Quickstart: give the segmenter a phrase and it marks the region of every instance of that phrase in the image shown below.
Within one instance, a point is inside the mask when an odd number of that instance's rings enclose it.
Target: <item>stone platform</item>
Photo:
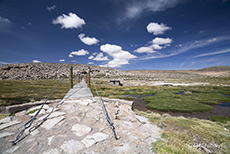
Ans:
[[[86,87],[88,86],[87,85],[84,79],[80,82],[80,83],[74,86],[72,86],[74,87],[70,89],[64,98],[65,99],[81,98],[84,97],[93,97],[93,96],[90,89]]]
[[[161,132],[157,126],[150,124],[148,120],[132,111],[130,104],[133,102],[113,99],[105,99],[105,105],[109,115],[116,129],[115,130],[119,139],[116,141],[110,128],[106,123],[98,98],[95,98],[96,102],[92,103],[92,96],[83,97],[79,97],[79,95],[74,95],[78,97],[67,97],[59,108],[55,108],[54,112],[49,117],[42,125],[30,133],[27,131],[23,134],[28,136],[13,146],[8,142],[13,139],[22,128],[26,121],[29,120],[31,115],[27,115],[28,110],[17,113],[12,117],[6,117],[0,121],[0,153],[7,154],[20,154],[24,153],[35,154],[96,154],[102,153],[107,154],[115,154],[146,153],[144,154],[152,153],[151,148],[151,144],[160,138]],[[52,107],[56,107],[57,103],[50,103],[38,117],[33,125],[39,124],[45,116],[51,112]]]

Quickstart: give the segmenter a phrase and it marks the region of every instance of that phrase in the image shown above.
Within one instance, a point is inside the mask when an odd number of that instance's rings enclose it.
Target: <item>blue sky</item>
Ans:
[[[230,66],[230,0],[124,0],[65,0],[0,0],[0,64],[15,63],[33,63],[41,62],[64,63],[89,64],[110,67],[125,70],[148,69],[195,69],[213,66]]]

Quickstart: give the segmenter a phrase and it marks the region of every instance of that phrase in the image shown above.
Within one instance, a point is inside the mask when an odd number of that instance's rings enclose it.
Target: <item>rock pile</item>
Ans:
[[[152,153],[151,149],[151,145],[161,135],[160,130],[157,126],[150,124],[148,120],[142,116],[136,115],[136,113],[131,110],[131,106],[132,102],[113,99],[104,99],[110,117],[114,124],[116,133],[120,137],[116,141],[110,128],[107,124],[98,100],[94,104],[90,98],[81,98],[79,99],[68,99],[58,108],[51,115],[42,125],[30,133],[28,131],[23,134],[29,134],[24,139],[14,146],[9,143],[9,140],[12,140],[22,127],[25,122],[31,117],[25,114],[29,111],[22,111],[18,113],[13,117],[9,117],[5,118],[0,121],[0,153],[8,154],[10,153],[19,154],[23,153],[60,154],[89,153],[87,154],[108,153],[116,153],[120,154],[127,153]],[[45,116],[50,112],[51,106],[56,106],[57,103],[46,105],[45,112],[38,117],[34,124],[35,125],[39,124]]]

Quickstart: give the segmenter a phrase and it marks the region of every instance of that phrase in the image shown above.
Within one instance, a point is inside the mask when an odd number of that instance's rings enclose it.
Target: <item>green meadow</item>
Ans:
[[[0,106],[5,106],[19,104],[30,102],[38,101],[46,99],[58,84],[60,80],[1,80],[0,83]],[[69,89],[69,82],[68,80],[64,80],[57,89],[54,93],[50,99],[58,99],[63,98],[68,91]]]

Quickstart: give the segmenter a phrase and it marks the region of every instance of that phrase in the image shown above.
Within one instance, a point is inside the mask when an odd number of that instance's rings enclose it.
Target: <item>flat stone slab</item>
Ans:
[[[53,111],[53,112],[61,110],[59,108],[55,108],[53,109],[52,107],[50,108],[45,112],[50,113]]]
[[[70,140],[69,141],[65,141],[61,146],[61,149],[65,152],[69,154],[76,154],[85,147],[84,144],[83,145],[80,141]]]
[[[7,123],[5,123],[0,125],[0,130],[3,130],[4,129],[12,126],[20,123],[19,121],[13,120],[15,121],[11,121]]]
[[[14,146],[4,152],[3,154],[10,154],[15,152],[19,147],[20,146]]]
[[[2,124],[7,123],[11,121],[11,118],[10,117],[6,117],[0,120],[0,124]]]
[[[57,117],[62,116],[66,114],[65,112],[55,112],[51,113],[51,115],[47,118],[49,119]],[[43,120],[47,115],[45,115],[41,117],[37,120],[39,121]]]
[[[6,112],[11,114],[25,110],[26,110],[32,107],[40,105],[44,103],[44,101],[38,101],[40,102],[35,102],[22,104],[9,106],[6,107]],[[51,101],[46,102],[48,103]]]
[[[101,132],[97,132],[99,133],[94,133],[96,134],[86,136],[81,142],[84,143],[87,148],[97,143],[98,142],[100,142],[104,140],[110,136]]]
[[[89,105],[90,99],[89,101],[81,100],[68,100],[64,101],[64,103],[68,103],[79,104],[85,106]],[[91,102],[92,102],[92,101],[91,100]]]
[[[95,144],[96,144],[96,142],[93,138],[87,137],[85,138],[81,141],[87,148],[88,148]]]
[[[57,149],[50,149],[48,150],[43,152],[42,154],[59,154],[59,150]]]
[[[42,124],[41,127],[45,128],[45,129],[49,130],[54,126],[60,122],[64,119],[66,118],[63,116],[59,116],[61,117],[52,118],[54,119],[49,119]]]
[[[136,115],[136,118],[140,123],[145,124],[149,124],[149,120],[146,118],[142,116]]]
[[[92,129],[89,127],[84,125],[78,124],[76,124],[72,126],[72,131],[73,131],[75,135],[79,136],[83,136],[89,133]]]
[[[29,131],[27,128],[25,132],[27,134],[28,133],[33,136],[34,136],[40,133],[38,129],[36,129],[30,132]]]
[[[13,135],[15,133],[5,132],[4,133],[0,133],[0,139],[6,137]]]

